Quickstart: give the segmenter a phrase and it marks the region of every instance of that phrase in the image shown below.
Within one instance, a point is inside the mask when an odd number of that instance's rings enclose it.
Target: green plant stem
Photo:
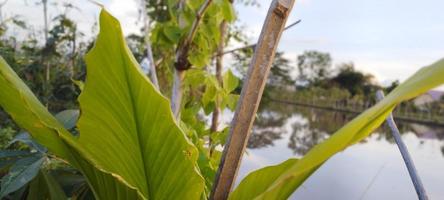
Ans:
[[[171,104],[171,108],[176,119],[179,118],[179,113],[181,104],[182,94],[183,94],[182,87],[182,83],[184,78],[185,72],[186,71],[180,70],[175,70],[174,73],[173,86],[172,91]]]
[[[228,22],[225,20],[221,23],[220,28],[220,38],[219,43],[217,49],[216,64],[216,68],[215,75],[217,80],[220,87],[223,87],[223,79],[222,75],[223,63],[223,53],[225,46],[225,38],[227,34]],[[220,100],[221,99],[217,98],[215,103],[215,107],[212,114],[212,121],[210,129],[209,146],[210,151],[209,152],[211,158],[213,151],[211,135],[215,132],[217,132],[218,127],[219,123],[219,116],[221,111],[220,108]]]
[[[179,118],[179,114],[182,97],[182,84],[185,72],[187,70],[190,68],[190,64],[188,60],[188,57],[192,42],[196,34],[203,17],[209,6],[212,2],[212,0],[206,0],[199,9],[196,15],[190,30],[187,36],[179,46],[176,51],[175,70],[174,80],[172,93],[171,98],[171,107],[176,118]]]

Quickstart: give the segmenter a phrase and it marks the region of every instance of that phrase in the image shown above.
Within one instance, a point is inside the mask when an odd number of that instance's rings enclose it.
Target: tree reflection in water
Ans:
[[[272,102],[268,102],[260,107],[247,147],[251,149],[265,148],[274,145],[274,141],[281,139],[288,134],[289,138],[288,147],[293,151],[295,155],[301,156],[305,154],[313,147],[326,139],[332,134],[355,116],[354,114],[324,110],[300,106],[296,106]],[[444,141],[444,129],[441,127],[434,127],[398,121],[398,127],[400,130],[401,134],[413,133],[422,141],[430,139]],[[376,131],[378,140],[384,140],[394,144],[394,142],[388,127],[384,125]],[[444,156],[444,142],[440,148]],[[361,142],[365,143],[366,139]]]
[[[247,146],[249,148],[259,148],[266,147],[272,145],[274,140],[281,139],[281,135],[286,132],[283,128],[291,114],[287,113],[278,112],[270,110],[261,110],[259,113],[257,118],[253,127],[252,134],[249,139]]]

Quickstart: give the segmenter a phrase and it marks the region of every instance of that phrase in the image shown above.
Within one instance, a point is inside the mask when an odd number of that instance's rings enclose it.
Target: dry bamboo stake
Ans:
[[[398,129],[393,117],[392,113],[390,113],[390,114],[386,120],[387,125],[390,127],[392,135],[393,136],[398,147],[400,151],[410,176],[416,191],[419,200],[428,200],[428,198],[425,190],[421,180],[418,174],[407,148],[402,140],[401,136]],[[382,90],[378,90],[376,94],[378,101],[380,101],[384,98],[384,94]]]
[[[227,199],[236,176],[241,159],[247,143],[250,132],[262,95],[264,88],[271,66],[279,40],[285,26],[286,21],[295,1],[293,0],[274,0],[271,5],[264,23],[260,37],[251,63],[248,72],[241,94],[234,118],[231,125],[231,129],[223,153],[210,199],[219,200],[223,200]]]

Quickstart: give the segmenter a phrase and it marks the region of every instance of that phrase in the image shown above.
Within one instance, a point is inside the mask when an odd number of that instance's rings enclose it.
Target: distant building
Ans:
[[[431,103],[435,102],[440,101],[443,96],[444,96],[444,92],[441,91],[431,90],[419,96],[413,100],[414,104],[417,106],[424,106]]]

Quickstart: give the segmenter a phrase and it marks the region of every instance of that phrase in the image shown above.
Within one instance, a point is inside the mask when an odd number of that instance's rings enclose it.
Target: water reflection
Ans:
[[[339,153],[329,160],[302,185],[293,195],[290,199],[336,199],[340,200],[365,199],[417,199],[414,189],[411,183],[400,154],[387,127],[383,126],[369,137],[357,144]],[[300,157],[307,153],[312,147],[328,138],[332,134],[355,116],[350,114],[275,103],[270,103],[259,110],[248,146],[247,153],[244,157],[239,172],[237,183],[251,171],[270,165],[277,164],[291,157]],[[435,127],[397,121],[400,131],[416,165],[431,199],[444,199],[444,192],[442,188],[444,181],[444,127]]]
[[[274,145],[273,141],[281,139],[283,134],[290,134],[288,146],[297,156],[305,155],[312,147],[328,138],[332,134],[348,122],[353,119],[356,115],[349,113],[331,111],[307,107],[289,105],[278,103],[270,103],[259,110],[257,118],[253,127],[252,133],[247,146],[250,149],[255,149],[268,147]],[[396,121],[401,134],[413,133],[421,140],[429,139],[443,141],[444,139],[444,127],[435,127],[412,123],[406,123],[402,121]],[[387,126],[383,126],[376,131],[377,139],[395,143],[391,135],[390,130]],[[285,127],[289,122],[292,128],[286,132]],[[289,120],[296,116],[302,117],[298,120]],[[444,145],[440,148],[444,156]],[[364,139],[363,143],[367,142]]]

